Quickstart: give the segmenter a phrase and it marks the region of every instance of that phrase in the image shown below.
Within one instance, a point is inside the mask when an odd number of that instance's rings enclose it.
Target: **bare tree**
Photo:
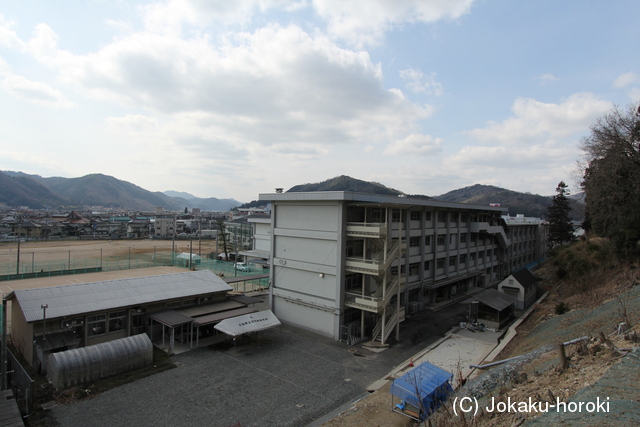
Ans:
[[[640,104],[636,104],[621,112],[617,107],[602,117],[592,126],[590,135],[583,139],[581,147],[585,154],[585,167],[581,184],[585,194],[586,207],[584,227],[586,231],[604,237],[609,237],[621,252],[635,251],[639,249],[638,244],[640,237],[640,223],[638,216],[640,209]]]

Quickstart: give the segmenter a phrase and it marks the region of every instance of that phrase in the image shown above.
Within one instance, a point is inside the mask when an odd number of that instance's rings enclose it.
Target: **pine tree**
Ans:
[[[572,225],[570,216],[571,208],[567,197],[570,193],[566,184],[561,180],[556,189],[556,194],[552,199],[552,205],[547,209],[546,216],[548,223],[548,243],[550,247],[561,245],[572,242],[574,238]]]

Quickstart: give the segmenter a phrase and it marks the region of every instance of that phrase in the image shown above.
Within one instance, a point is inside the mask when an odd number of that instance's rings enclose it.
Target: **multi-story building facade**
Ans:
[[[406,313],[441,304],[457,296],[464,296],[470,288],[485,288],[510,274],[508,227],[502,217],[507,208],[460,204],[402,197],[380,196],[347,192],[283,193],[260,194],[260,200],[271,201],[271,270],[270,305],[275,314],[282,320],[336,339],[367,338],[384,343],[391,337],[399,335],[399,325]]]
[[[547,225],[545,221],[539,218],[531,217],[526,217],[521,214],[514,216],[502,216],[507,226],[508,236],[510,243],[507,253],[508,266],[511,271],[515,271],[522,267],[531,265],[547,257],[548,246],[547,243]]]

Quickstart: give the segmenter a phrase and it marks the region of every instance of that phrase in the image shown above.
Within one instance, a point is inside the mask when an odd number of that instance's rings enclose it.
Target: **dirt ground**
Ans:
[[[102,254],[104,256],[119,256],[159,252],[170,252],[173,246],[176,252],[190,252],[190,240],[178,240],[174,242],[170,240],[148,239],[139,240],[81,240],[59,241],[29,241],[20,244],[20,253],[21,261],[29,262],[34,258],[35,262],[65,260],[70,257],[74,259],[79,258],[98,257]],[[16,259],[18,242],[0,242],[0,264],[15,263]],[[193,240],[193,251],[205,255],[216,250],[216,241],[208,239],[203,241]]]

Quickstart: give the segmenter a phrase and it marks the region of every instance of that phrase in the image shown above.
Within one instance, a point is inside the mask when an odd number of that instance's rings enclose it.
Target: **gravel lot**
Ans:
[[[105,392],[92,399],[54,408],[52,415],[61,426],[165,425],[180,426],[204,425],[229,426],[239,423],[243,426],[300,426],[308,424],[341,406],[366,394],[366,387],[386,374],[396,366],[439,337],[442,331],[431,328],[426,333],[425,326],[433,323],[433,319],[425,317],[417,319],[408,319],[404,325],[403,340],[384,352],[373,353],[356,346],[351,347],[287,325],[261,332],[257,340],[223,350],[203,348],[171,357],[178,367]],[[442,313],[438,313],[439,320],[444,325],[455,321]],[[354,356],[349,349],[357,349],[362,356]]]

